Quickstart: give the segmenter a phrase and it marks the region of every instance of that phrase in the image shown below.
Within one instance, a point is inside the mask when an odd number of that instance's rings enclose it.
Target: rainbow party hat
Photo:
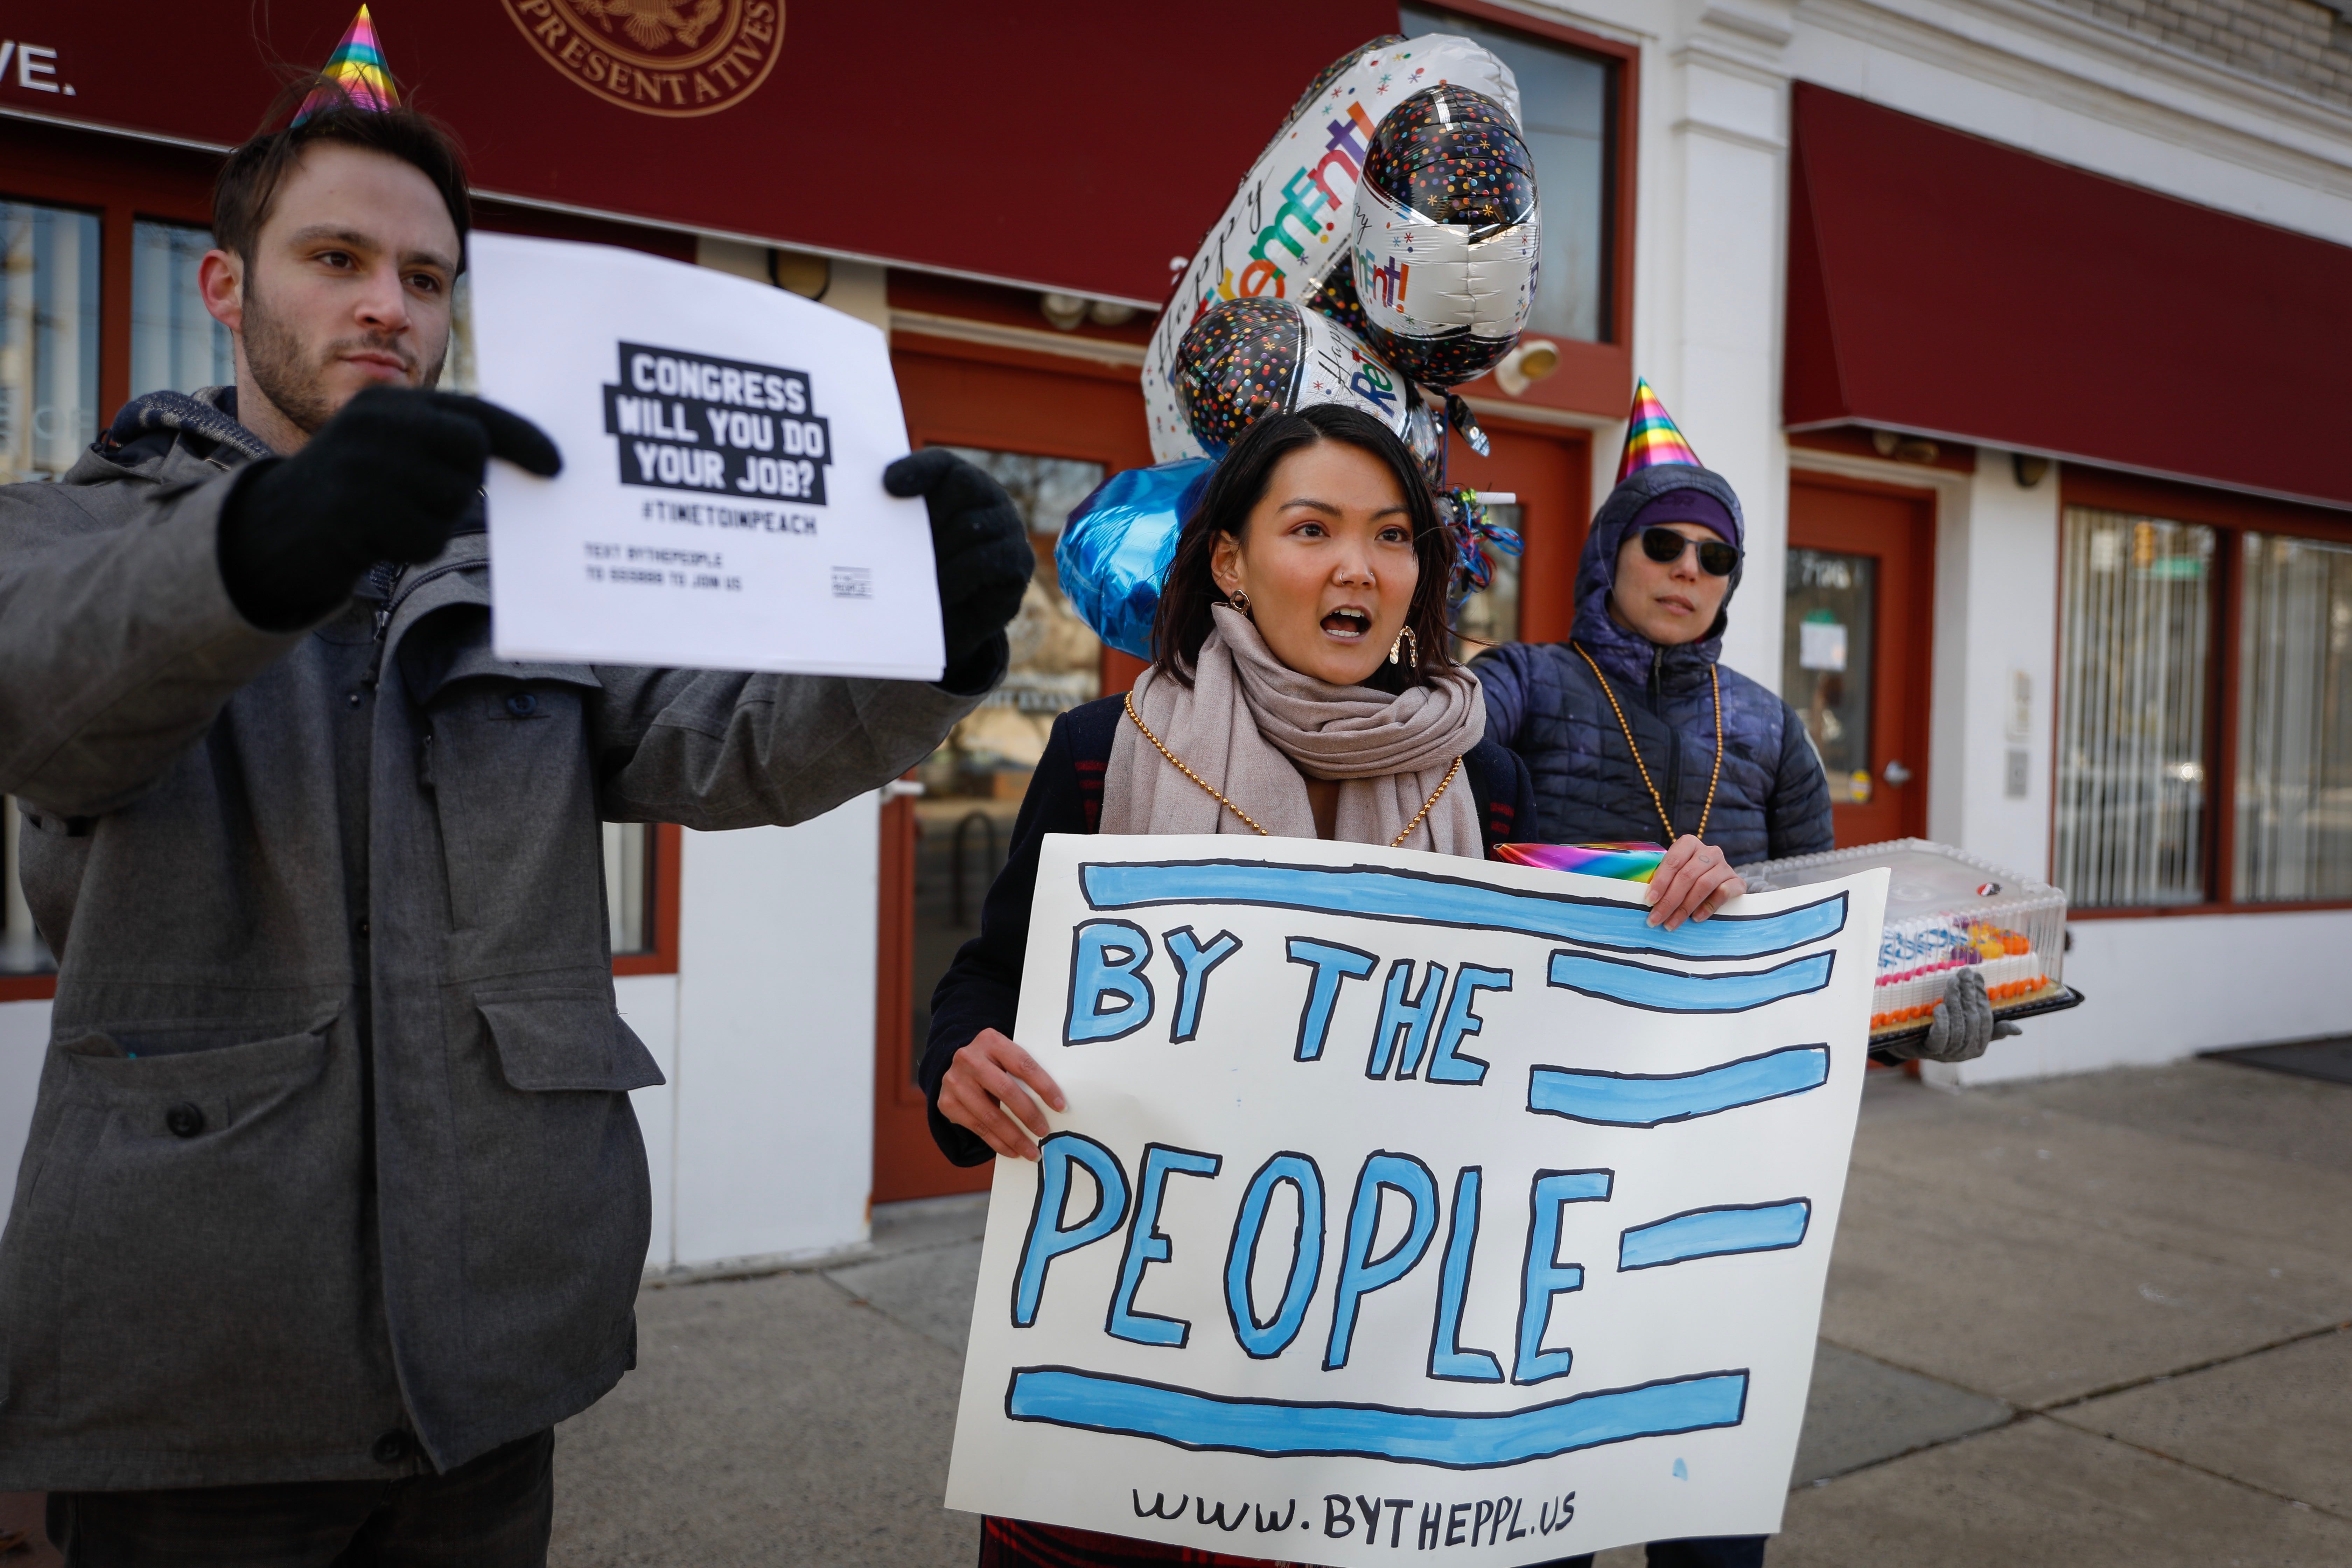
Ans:
[[[1623,454],[1615,481],[1620,483],[1638,469],[1667,463],[1704,467],[1645,378],[1637,378]]]
[[[341,95],[324,86],[312,89],[290,124],[298,126],[315,114],[343,101],[359,110],[380,111],[399,108],[399,94],[389,74],[368,9],[364,4],[320,73],[341,88]]]

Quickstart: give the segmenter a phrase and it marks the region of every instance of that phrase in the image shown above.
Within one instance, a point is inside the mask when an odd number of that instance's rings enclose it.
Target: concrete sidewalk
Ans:
[[[1947,1095],[1891,1074],[1873,1075],[1832,1265],[1811,1402],[1775,1568],[2305,1565],[2352,1562],[2352,1089],[2206,1061]],[[646,1290],[641,1301],[641,1370],[560,1434],[556,1568],[656,1564],[970,1564],[977,1524],[940,1508],[983,1211],[978,1199],[905,1205],[877,1215],[876,1257],[819,1272]],[[1633,1568],[1640,1552],[1604,1552],[1602,1568]]]
[[[1774,1568],[2168,1568],[2352,1564],[2352,1088],[2200,1061],[1946,1096],[1889,1074],[1869,1085],[1831,1276],[1809,1415]],[[555,1568],[804,1564],[965,1568],[974,1557],[976,1521],[940,1508],[984,1211],[976,1198],[897,1206],[877,1215],[875,1255],[825,1270],[646,1290],[641,1299],[641,1370],[560,1433]],[[31,1498],[0,1499],[0,1540],[38,1527]],[[38,1549],[0,1557],[5,1568],[55,1561]],[[1640,1552],[1603,1552],[1601,1568],[1634,1568]]]

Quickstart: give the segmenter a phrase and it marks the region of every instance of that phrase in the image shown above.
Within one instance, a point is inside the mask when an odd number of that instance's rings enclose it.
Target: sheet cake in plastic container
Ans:
[[[1874,1038],[1905,1034],[1922,1028],[1958,973],[1969,966],[1981,970],[1996,1016],[2071,997],[2063,981],[2066,903],[2058,889],[1943,845],[1914,837],[1740,867],[1750,890],[1790,889],[1883,866],[1891,873],[1871,1022]]]

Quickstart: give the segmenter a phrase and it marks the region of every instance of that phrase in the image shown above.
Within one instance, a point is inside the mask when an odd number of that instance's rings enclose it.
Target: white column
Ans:
[[[769,1260],[824,1253],[866,1240],[871,1184],[878,876],[878,796],[869,794],[797,827],[684,835],[676,1074],[675,1260],[681,1268],[745,1258]]]
[[[1964,507],[1947,508],[1940,521],[1937,569],[1937,657],[1930,836],[2037,879],[2048,876],[2058,597],[2059,471],[2053,462],[2032,489],[2019,485],[2011,453],[1982,447]]]
[[[1726,477],[1740,497],[1747,526],[1747,563],[1723,651],[1726,663],[1774,689],[1779,687],[1789,471],[1780,424],[1787,158],[1788,79],[1780,57],[1791,34],[1791,5],[1781,0],[1718,1],[1699,6],[1653,88],[1669,119],[1664,134],[1646,142],[1642,195],[1658,210],[1639,237],[1655,254],[1638,264],[1637,308],[1649,330],[1637,338],[1637,371],[1648,376],[1706,466]]]

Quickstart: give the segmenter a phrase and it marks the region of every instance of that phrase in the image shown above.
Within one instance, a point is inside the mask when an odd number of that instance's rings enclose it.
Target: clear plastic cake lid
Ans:
[[[1881,867],[1891,872],[1871,1021],[1874,1037],[1923,1027],[1959,971],[1979,969],[1996,1012],[2046,1009],[2072,996],[2063,982],[2066,898],[2060,889],[1949,847],[1918,839],[1904,839],[1744,867],[1740,872],[1751,889],[1790,889]]]
[[[1750,889],[1785,889],[1842,878],[1861,870],[1884,867],[1891,872],[1885,915],[1889,926],[1906,920],[1974,910],[1989,913],[2012,907],[2021,910],[2064,906],[2064,895],[2056,888],[1943,845],[1922,839],[1907,838],[1763,863],[1740,868]]]

